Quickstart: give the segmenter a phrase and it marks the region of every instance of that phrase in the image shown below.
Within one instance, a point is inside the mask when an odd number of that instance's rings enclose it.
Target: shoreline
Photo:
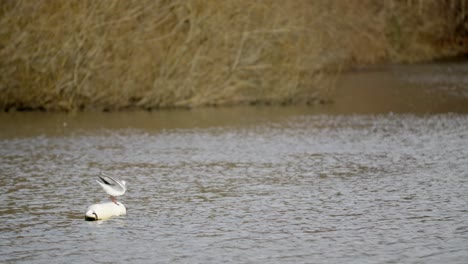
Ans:
[[[440,60],[436,62],[407,64],[384,64],[353,68],[340,74],[336,79],[335,85],[322,96],[311,102],[304,102],[298,97],[295,102],[280,103],[276,102],[262,101],[243,103],[210,104],[192,107],[186,106],[177,106],[158,108],[146,108],[134,106],[124,107],[105,107],[93,109],[76,109],[68,111],[52,110],[52,111],[42,108],[11,109],[2,113],[36,112],[55,113],[76,113],[123,112],[130,113],[134,112],[187,111],[199,109],[214,109],[256,107],[264,108],[273,107],[304,107],[316,110],[336,109],[331,112],[350,113],[374,113],[391,112],[438,113],[445,112],[468,113],[468,60],[464,57],[447,60]]]

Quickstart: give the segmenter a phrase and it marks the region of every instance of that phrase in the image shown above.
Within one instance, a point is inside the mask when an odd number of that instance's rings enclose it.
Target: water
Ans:
[[[311,113],[311,109],[285,108],[256,108],[158,112],[152,113],[78,114],[74,115],[30,113],[1,115],[2,136],[0,140],[0,202],[0,262],[7,263],[183,263],[467,263],[468,256],[468,114],[441,114],[425,115],[403,114],[349,115]],[[83,221],[86,206],[109,200],[94,180],[101,170],[128,182],[129,192],[119,200],[127,206],[127,216],[94,222]]]

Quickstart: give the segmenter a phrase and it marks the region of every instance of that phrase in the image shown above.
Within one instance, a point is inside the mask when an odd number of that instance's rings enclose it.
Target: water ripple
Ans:
[[[262,262],[275,263],[293,262],[400,263],[464,263],[468,257],[468,217],[468,179],[467,116],[457,115],[413,116],[409,115],[345,116],[296,116],[259,124],[236,127],[191,128],[155,131],[129,129],[81,131],[71,135],[37,136],[0,139],[0,184],[2,188],[0,214],[0,262],[20,262],[49,263],[52,257],[57,262],[166,262],[217,263],[227,260],[238,263]],[[128,181],[129,191],[121,200],[128,206],[128,216],[97,222],[83,222],[83,212],[87,205],[108,200],[93,180],[101,169]]]

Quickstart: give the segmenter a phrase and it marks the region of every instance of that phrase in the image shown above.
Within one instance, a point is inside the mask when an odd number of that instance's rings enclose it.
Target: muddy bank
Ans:
[[[400,113],[404,112],[423,113],[440,113],[447,112],[468,113],[468,60],[448,61],[435,63],[404,65],[389,65],[371,68],[359,69],[345,73],[340,77],[335,90],[331,94],[334,109],[339,112],[373,113],[378,112],[391,112]]]
[[[241,119],[245,116],[254,115],[262,117],[289,114],[349,114],[412,113],[420,114],[433,113],[468,113],[468,60],[436,62],[438,63],[403,64],[384,65],[360,68],[340,73],[329,88],[322,91],[320,99],[308,104],[297,98],[297,103],[289,102],[277,104],[267,101],[260,101],[235,103],[197,107],[173,107],[160,109],[156,108],[150,110],[157,110],[154,114],[162,118],[159,122],[170,128],[175,121],[175,127],[183,127],[196,121],[201,127],[210,124],[215,120]],[[137,127],[145,125],[138,123],[139,116],[146,117],[145,110],[136,106],[116,109],[110,107],[101,109],[105,112],[128,112],[128,115],[113,117],[105,113],[97,116],[95,110],[80,111],[96,117],[96,123],[98,127],[103,120],[108,119],[117,124],[123,121]],[[41,116],[31,115],[28,123],[35,122],[36,118]],[[28,110],[39,110],[44,113],[44,108],[27,108],[19,110]],[[61,118],[65,123],[68,118],[66,114]],[[280,110],[283,106],[287,109]],[[8,112],[19,112],[14,110]],[[43,120],[38,122],[49,121]]]

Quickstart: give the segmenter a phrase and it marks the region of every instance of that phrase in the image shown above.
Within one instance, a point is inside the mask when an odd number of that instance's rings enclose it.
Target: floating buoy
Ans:
[[[85,214],[85,220],[91,221],[107,219],[111,217],[116,216],[126,215],[126,209],[124,205],[122,203],[118,202],[114,203],[115,202],[108,202],[106,203],[94,204],[88,207]]]

